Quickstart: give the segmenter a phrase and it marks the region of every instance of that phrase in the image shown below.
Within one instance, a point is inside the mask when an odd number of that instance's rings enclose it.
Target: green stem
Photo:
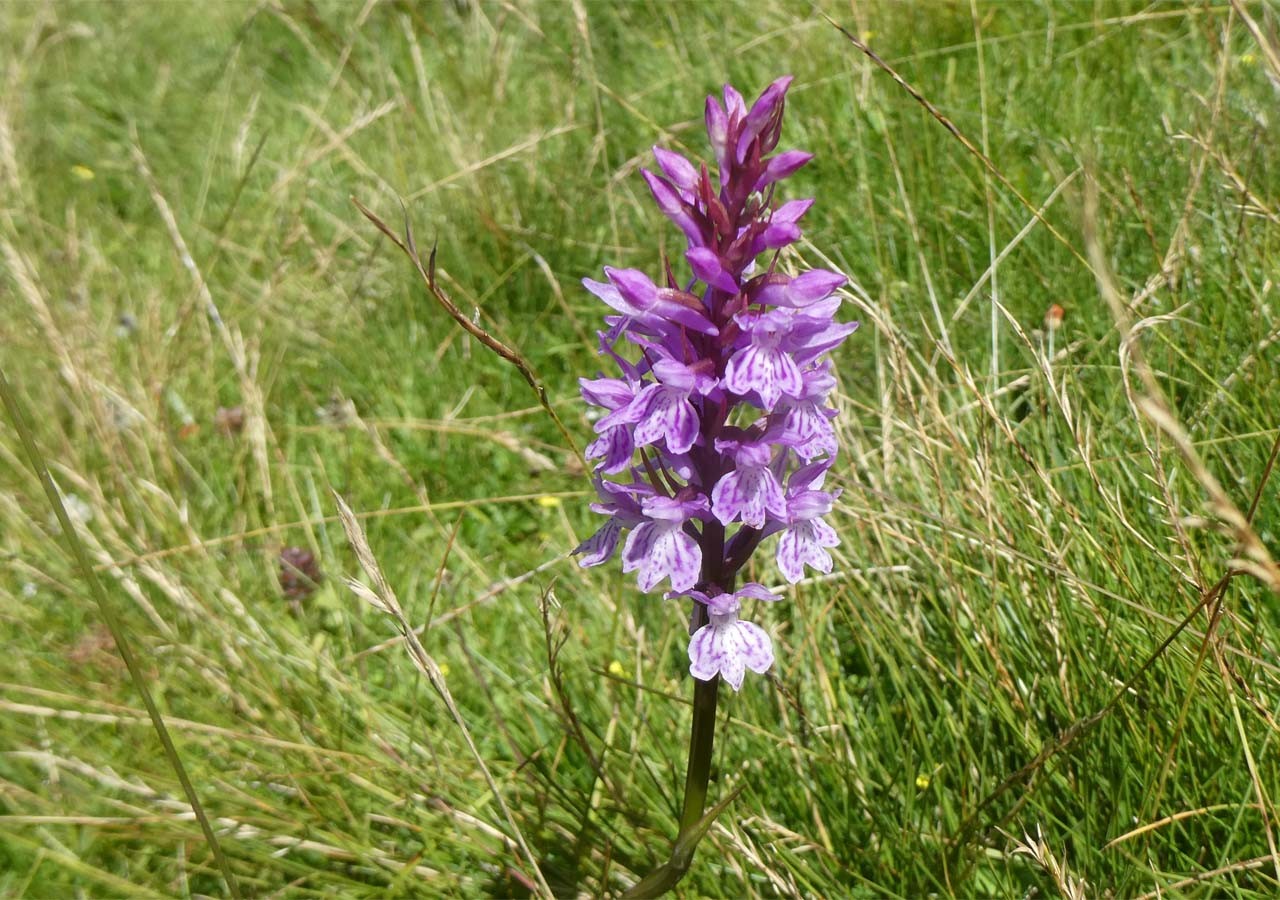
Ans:
[[[705,809],[710,777],[718,697],[719,675],[708,681],[695,680],[694,707],[690,743],[690,752],[686,777],[685,798],[677,844],[697,827],[701,820]],[[693,847],[689,846],[687,857],[691,860]]]
[[[658,898],[673,888],[683,877],[690,867],[697,844],[711,823],[703,821],[710,777],[718,694],[720,679],[718,675],[709,681],[695,680],[693,714],[684,802],[678,834],[668,861],[652,872],[623,894],[624,898]],[[701,627],[699,619],[706,620],[706,608],[699,603],[694,627]]]

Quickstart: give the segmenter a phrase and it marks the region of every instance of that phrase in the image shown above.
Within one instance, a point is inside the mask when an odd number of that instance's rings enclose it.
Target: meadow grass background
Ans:
[[[690,696],[682,605],[640,595],[614,565],[583,572],[564,553],[594,528],[582,468],[515,371],[468,337],[433,304],[407,262],[351,205],[354,195],[398,226],[402,198],[421,245],[438,239],[441,282],[465,311],[526,354],[581,447],[591,436],[574,379],[597,371],[593,333],[602,309],[577,283],[607,263],[657,271],[680,237],[653,209],[637,171],[657,141],[703,157],[702,97],[728,79],[751,95],[784,71],[795,75],[783,142],[818,154],[787,191],[819,198],[788,266],[834,264],[853,279],[845,309],[863,325],[838,354],[842,435],[837,570],[760,613],[780,652],[776,671],[723,698],[711,800],[747,786],[710,832],[680,890],[684,895],[1266,897],[1280,890],[1277,821],[1280,615],[1265,552],[1278,548],[1276,480],[1279,227],[1277,15],[1264,4],[894,4],[314,3],[6,3],[0,13],[0,359],[102,576],[244,894],[432,897],[527,893],[536,873],[512,841],[517,828],[555,893],[614,893],[666,857],[680,801]],[[0,891],[9,896],[219,895],[226,888],[8,421],[0,439]],[[370,545],[446,682],[515,821],[504,818],[454,720],[413,664],[391,621],[344,586],[360,569],[336,519],[333,489],[361,516]],[[1002,181],[823,19],[823,10],[865,40],[989,156]],[[325,574],[320,590],[296,606],[281,595],[277,558],[285,545],[311,549]],[[216,411],[239,406],[244,429],[224,435]],[[766,553],[751,577],[778,582]]]

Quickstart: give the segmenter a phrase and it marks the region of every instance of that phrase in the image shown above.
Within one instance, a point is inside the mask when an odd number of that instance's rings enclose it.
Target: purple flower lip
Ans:
[[[769,466],[773,449],[767,444],[740,444],[734,454],[735,470],[722,477],[712,492],[712,512],[725,526],[739,520],[750,527],[763,529],[770,517],[780,521],[787,516],[787,507],[781,484]]]
[[[738,619],[742,599],[754,599],[772,602],[781,599],[760,584],[750,583],[734,593],[719,593],[711,596],[701,591],[693,590],[683,593],[708,607],[709,622],[692,635],[689,646],[690,672],[694,677],[706,680],[720,674],[735,691],[740,689],[747,669],[762,674],[770,668],[774,660],[772,641],[766,632],[758,626]]]
[[[631,425],[635,428],[630,434],[637,448],[664,441],[668,450],[675,455],[685,453],[696,443],[699,433],[700,418],[691,400],[693,393],[706,394],[716,388],[717,380],[708,374],[706,365],[690,367],[671,359],[661,359],[653,364],[651,372],[659,381],[647,385],[624,406],[620,406],[596,425],[597,430],[607,429],[613,432]]]
[[[678,591],[689,590],[697,581],[701,570],[702,550],[697,541],[682,529],[684,522],[705,512],[707,507],[705,498],[698,496],[682,499],[655,496],[645,498],[641,505],[645,521],[633,529],[628,536],[623,553],[623,572],[637,571],[641,590],[648,592],[664,579],[670,579],[672,589]]]

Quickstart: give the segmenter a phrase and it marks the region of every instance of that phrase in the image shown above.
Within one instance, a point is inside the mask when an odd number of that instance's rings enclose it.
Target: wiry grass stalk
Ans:
[[[144,705],[165,756],[179,781],[190,808],[198,821],[208,847],[230,896],[241,897],[237,879],[232,871],[157,705],[134,653],[128,636],[90,561],[78,531],[68,514],[61,495],[50,474],[43,455],[35,441],[28,423],[4,371],[0,368],[0,396],[11,424],[18,436],[30,466],[40,482],[61,530],[67,548],[110,633],[131,680]]]

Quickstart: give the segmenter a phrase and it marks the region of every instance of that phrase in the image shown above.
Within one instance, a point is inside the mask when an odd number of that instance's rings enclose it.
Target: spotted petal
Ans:
[[[598,439],[591,443],[586,449],[585,456],[587,460],[600,459],[597,469],[609,474],[616,474],[626,469],[630,464],[634,450],[634,445],[631,429],[624,424],[606,429]]]
[[[768,634],[757,625],[737,620],[734,614],[713,617],[711,623],[699,629],[689,641],[690,673],[699,680],[709,680],[719,674],[737,692],[741,687],[746,669],[762,674],[768,670],[774,661],[772,643]]]
[[[635,445],[640,447],[664,440],[669,451],[676,454],[686,453],[693,445],[699,433],[699,422],[697,412],[689,401],[689,392],[665,385],[655,384],[645,388],[637,398],[632,413],[637,423],[634,432]]]
[[[713,489],[712,500],[712,512],[722,523],[727,525],[740,515],[742,523],[758,529],[764,527],[767,517],[770,513],[777,519],[786,519],[786,506],[782,490],[773,472],[767,466],[750,466],[741,468],[722,477]]]
[[[766,408],[772,408],[783,393],[793,397],[799,397],[804,389],[801,373],[794,360],[785,352],[776,347],[752,345],[736,353],[727,366],[724,383],[732,391],[742,396],[754,389],[758,392]]]
[[[572,553],[582,556],[579,560],[579,566],[584,568],[600,565],[612,558],[615,552],[621,533],[622,523],[616,518],[611,517],[597,532],[577,546]]]
[[[812,400],[801,400],[791,405],[787,411],[783,422],[781,438],[807,462],[822,454],[834,455],[838,448],[835,431],[829,418],[835,412]]]
[[[831,556],[825,548],[839,545],[839,540],[832,528],[821,520],[815,518],[795,522],[782,533],[777,547],[776,560],[780,570],[790,583],[798,583],[804,576],[804,566],[807,565],[823,573],[830,573],[833,565]]]
[[[674,591],[690,590],[697,582],[700,574],[702,556],[701,549],[695,540],[683,532],[680,522],[662,521],[649,521],[639,526],[629,534],[623,552],[623,572],[638,571],[638,585],[642,591],[649,592],[662,580],[669,577]]]

